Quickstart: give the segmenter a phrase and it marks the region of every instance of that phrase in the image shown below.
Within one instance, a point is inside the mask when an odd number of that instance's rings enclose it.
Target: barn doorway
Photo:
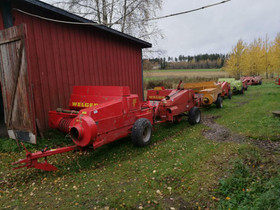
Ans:
[[[26,48],[27,50],[25,39],[27,33],[26,24],[21,24],[21,25],[8,28],[0,31],[0,69],[2,94],[1,101],[4,106],[0,109],[1,113],[1,122],[5,121],[4,125],[0,127],[7,127],[6,131],[11,139],[15,139],[31,143],[36,143],[36,135],[35,114],[33,105],[33,101],[31,93],[31,87],[29,82]]]
[[[4,137],[8,137],[7,128],[5,123],[4,108],[2,94],[2,89],[0,84],[0,138]]]

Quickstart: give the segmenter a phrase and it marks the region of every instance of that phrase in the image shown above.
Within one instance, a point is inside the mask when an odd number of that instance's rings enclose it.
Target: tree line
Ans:
[[[177,57],[166,57],[168,58],[162,57],[157,58],[145,59],[143,61],[143,69],[145,70],[158,69],[163,69],[161,70],[168,69],[205,69],[222,68],[227,57],[227,55],[223,54],[200,54],[198,55],[190,56],[180,55]]]
[[[276,73],[279,77],[280,71],[280,33],[278,33],[274,40],[270,41],[267,36],[264,39],[260,38],[256,39],[252,42],[248,44],[243,41],[244,40],[239,40],[233,48],[229,55],[228,59],[227,59],[223,68],[226,71],[237,78],[243,75],[265,75],[267,79],[269,77],[273,78]]]

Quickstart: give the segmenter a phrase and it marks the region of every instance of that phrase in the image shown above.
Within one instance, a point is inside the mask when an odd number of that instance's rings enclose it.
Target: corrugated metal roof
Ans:
[[[22,4],[29,4],[28,9],[32,10],[33,14],[36,10],[31,8],[32,6],[39,7],[42,9],[61,15],[77,22],[86,23],[97,23],[90,20],[81,17],[49,4],[38,0],[9,0],[12,2],[16,2]],[[91,26],[101,30],[106,31],[115,35],[128,39],[141,45],[142,48],[147,48],[152,47],[152,44],[137,38],[121,32],[108,27],[104,25],[93,25]],[[22,8],[17,8],[20,9]]]

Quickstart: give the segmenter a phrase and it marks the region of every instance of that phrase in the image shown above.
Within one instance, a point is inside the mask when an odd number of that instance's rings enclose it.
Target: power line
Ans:
[[[95,25],[93,26],[100,25],[104,25],[102,24],[101,24],[93,22],[89,22],[85,23],[81,22],[65,21],[54,19],[44,17],[30,13],[16,8],[13,8],[13,10],[15,10],[24,14],[34,17],[45,20],[55,22],[67,24],[82,25]]]
[[[138,21],[128,22],[130,23],[134,23],[150,21],[162,19],[171,17],[185,14],[197,11],[204,9],[222,4],[230,1],[232,0],[225,0],[214,4],[210,4],[202,7],[190,10],[177,13],[175,13],[159,17],[152,18],[148,19],[143,19]],[[61,23],[67,24],[82,25],[95,25],[93,26],[99,25],[103,25],[104,27],[104,24],[97,23],[93,22],[89,22],[85,23],[79,22],[65,21],[48,18],[44,17],[34,14],[27,12],[16,8],[12,8],[17,11],[25,14],[31,16],[35,17],[49,21]]]
[[[204,9],[215,6],[232,1],[230,0],[224,0],[224,1],[213,4],[208,5],[198,8],[190,10],[177,13],[175,13],[159,17],[152,18],[148,19],[144,19],[140,21],[136,21],[138,22],[145,21],[150,21],[162,19],[175,16],[181,15],[193,12]]]

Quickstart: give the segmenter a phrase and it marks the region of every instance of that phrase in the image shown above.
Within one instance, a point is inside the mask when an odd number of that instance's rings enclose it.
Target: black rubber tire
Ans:
[[[137,146],[142,147],[143,147],[149,144],[151,140],[152,134],[152,127],[151,123],[148,119],[144,118],[140,118],[135,122],[133,126],[131,135],[132,143]]]
[[[262,81],[260,79],[259,84],[260,85],[262,85]]]
[[[243,86],[240,92],[240,94],[244,94],[244,89]]]
[[[218,97],[216,101],[216,107],[218,108],[222,108],[223,107],[222,98],[223,97],[219,96]]]
[[[228,99],[231,99],[232,97],[232,92],[230,90],[228,93]]]
[[[199,108],[195,107],[194,107],[189,111],[188,116],[188,120],[191,125],[194,125],[200,123],[201,119],[201,112]]]

